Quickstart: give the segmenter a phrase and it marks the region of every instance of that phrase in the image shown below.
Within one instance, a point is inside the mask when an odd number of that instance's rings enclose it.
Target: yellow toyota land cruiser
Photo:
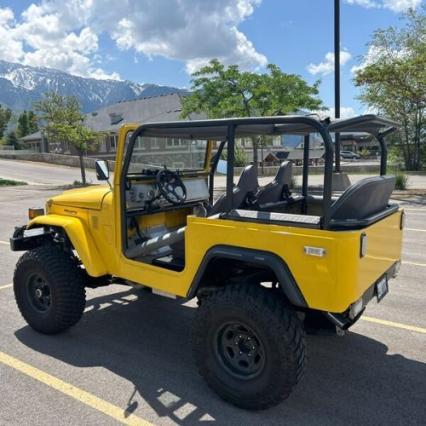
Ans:
[[[113,181],[109,182],[108,164],[104,161],[96,162],[97,177],[108,184],[67,191],[48,200],[45,209],[30,209],[28,224],[15,230],[10,244],[13,251],[26,251],[17,263],[14,278],[14,292],[19,309],[30,326],[41,333],[54,334],[73,326],[82,316],[85,306],[85,287],[117,283],[138,285],[186,299],[199,298],[193,328],[193,350],[196,366],[210,387],[227,401],[246,409],[265,409],[287,398],[302,376],[305,365],[305,331],[324,326],[324,321],[335,329],[346,330],[362,315],[366,305],[375,297],[379,302],[387,293],[389,280],[396,275],[400,262],[403,221],[403,211],[389,201],[396,179],[386,175],[386,150],[385,137],[397,129],[397,123],[371,115],[333,122],[320,120],[312,116],[288,116],[124,125],[120,131]],[[242,138],[287,135],[301,135],[304,142],[301,192],[291,192],[291,162],[283,162],[270,184],[259,186],[255,166],[247,166],[234,185],[235,141]],[[376,137],[381,147],[380,176],[364,179],[352,185],[339,196],[333,195],[333,144],[330,134],[363,131]],[[311,165],[309,145],[322,138],[324,152],[323,185],[313,191],[308,179]],[[214,182],[219,166],[226,174],[226,192],[214,198]]]

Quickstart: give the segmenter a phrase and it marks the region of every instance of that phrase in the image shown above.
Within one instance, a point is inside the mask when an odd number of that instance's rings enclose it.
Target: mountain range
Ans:
[[[185,90],[172,87],[153,84],[141,84],[129,81],[109,80],[104,80],[75,76],[59,70],[42,67],[33,67],[0,60],[0,104],[9,107],[14,111],[31,110],[33,103],[41,99],[44,93],[54,91],[64,95],[73,95],[77,97],[81,105],[83,112],[89,112],[108,105],[121,101],[162,95],[179,92],[184,94]]]

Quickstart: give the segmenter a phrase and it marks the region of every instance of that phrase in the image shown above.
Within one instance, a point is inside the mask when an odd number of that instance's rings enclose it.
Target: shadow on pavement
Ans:
[[[194,309],[176,301],[154,296],[139,290],[132,289],[88,300],[86,313],[80,323],[70,331],[58,336],[47,336],[36,333],[28,326],[16,331],[16,337],[29,348],[76,367],[103,367],[133,383],[135,388],[123,410],[126,415],[133,412],[142,416],[138,409],[140,397],[160,416],[180,424],[193,424],[212,419],[220,424],[369,424],[421,424],[426,417],[426,364],[395,355],[387,354],[387,346],[377,341],[355,333],[342,337],[308,337],[309,361],[305,377],[288,400],[277,407],[263,412],[247,412],[226,404],[207,388],[193,366],[191,355],[190,332]]]

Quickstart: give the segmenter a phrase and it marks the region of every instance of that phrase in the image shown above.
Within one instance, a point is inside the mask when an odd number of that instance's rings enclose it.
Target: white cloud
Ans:
[[[346,0],[346,3],[358,5],[367,8],[372,8],[379,7],[378,3],[376,1],[372,0]]]
[[[363,69],[367,66],[377,62],[383,57],[392,57],[395,59],[400,59],[406,57],[410,55],[409,51],[405,49],[397,50],[388,50],[376,45],[370,45],[368,50],[366,54],[362,58],[361,62],[357,65],[355,65],[351,68],[351,72],[354,74],[359,71]]]
[[[125,50],[133,50],[149,57],[158,55],[173,59],[185,60],[187,72],[192,72],[213,58],[217,58],[226,63],[237,63],[243,68],[254,68],[266,65],[267,61],[266,57],[257,51],[250,41],[237,27],[245,19],[253,13],[254,9],[260,2],[256,0],[220,0],[210,1],[188,0],[184,2],[177,0],[169,0],[153,3],[148,0],[126,1],[133,13],[127,13],[126,9],[113,0],[107,0],[107,8],[115,10],[113,22],[108,22],[104,19],[99,24],[103,30],[109,31],[119,48]],[[173,10],[173,14],[165,14],[164,10]],[[102,7],[106,7],[103,0]],[[118,25],[114,24],[118,18]]]
[[[415,9],[422,4],[422,0],[344,0],[349,4],[355,4],[367,8],[385,8],[397,13],[404,12],[411,8]]]
[[[341,119],[345,119],[353,117],[356,115],[354,108],[341,106],[340,111],[340,117]],[[332,119],[335,119],[335,107],[320,111],[317,112],[319,116],[323,119],[329,117]]]
[[[391,10],[395,12],[403,12],[410,8],[416,9],[417,7],[421,5],[422,0],[383,0],[383,7]]]
[[[116,72],[108,76],[99,66],[99,42],[97,34],[104,34],[110,37],[120,50],[128,50],[150,57],[160,56],[184,61],[188,72],[192,72],[213,58],[218,58],[226,63],[237,63],[243,68],[255,69],[267,64],[267,58],[257,51],[253,44],[238,28],[239,24],[251,15],[262,0],[217,0],[213,1],[195,0],[164,0],[160,1],[144,0],[73,0],[45,0],[30,5],[19,17],[15,17],[9,8],[0,9],[0,36],[2,40],[0,47],[0,59],[57,68],[82,76],[119,78]]]
[[[13,25],[14,15],[11,9],[7,8],[0,8],[0,59],[13,62],[19,61],[19,59],[23,56],[24,52],[23,48],[23,44],[21,40],[16,40],[13,35],[12,31]]]
[[[317,64],[312,63],[308,65],[307,69],[311,74],[315,75],[319,74],[323,76],[330,74],[334,71],[335,57],[334,52],[328,52],[325,56],[324,61]],[[350,59],[351,61],[352,55],[346,50],[340,50],[340,62],[341,66],[345,65]]]

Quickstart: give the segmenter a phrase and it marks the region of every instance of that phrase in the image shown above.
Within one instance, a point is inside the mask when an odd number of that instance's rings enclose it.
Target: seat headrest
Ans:
[[[280,183],[289,185],[291,181],[292,173],[292,164],[290,161],[286,161],[282,163],[281,164],[275,177],[274,180]]]
[[[249,165],[243,169],[238,182],[236,186],[242,189],[242,190],[253,191],[257,189],[259,185],[258,184],[257,172],[256,168],[252,165]]]
[[[383,210],[388,206],[390,197],[395,185],[395,176],[377,176],[360,180],[351,186],[331,205],[330,218],[338,220],[355,220],[364,219]]]

